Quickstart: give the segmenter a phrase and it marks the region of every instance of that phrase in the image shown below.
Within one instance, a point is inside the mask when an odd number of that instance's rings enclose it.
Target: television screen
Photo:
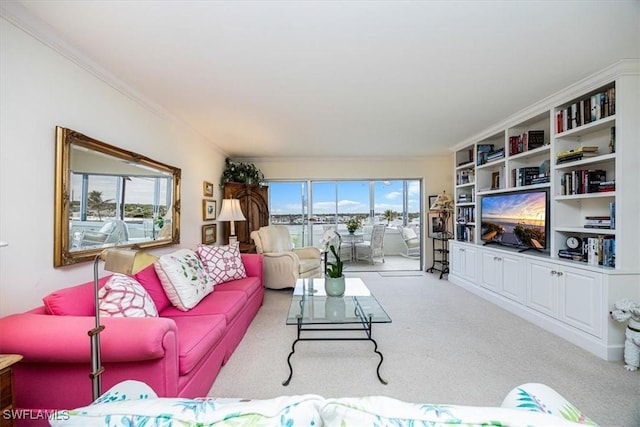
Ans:
[[[549,210],[548,202],[549,198],[547,190],[532,190],[509,193],[503,193],[483,196],[481,200],[481,238],[485,243],[495,243],[522,248],[542,250],[547,248],[547,230]]]

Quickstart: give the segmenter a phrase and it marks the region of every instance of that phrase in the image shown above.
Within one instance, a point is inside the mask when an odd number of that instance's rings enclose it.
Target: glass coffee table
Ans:
[[[383,361],[383,355],[378,349],[378,345],[372,337],[372,327],[374,323],[390,323],[391,319],[364,283],[360,278],[346,278],[345,289],[345,294],[340,297],[327,296],[324,287],[324,279],[320,278],[313,279],[300,279],[296,282],[287,318],[286,325],[297,325],[297,336],[292,345],[287,361],[290,371],[289,377],[281,384],[287,387],[293,375],[293,369],[291,363],[291,358],[295,352],[295,346],[300,341],[358,341],[367,340],[374,343],[374,352],[381,357],[376,370],[378,378],[384,385],[388,383],[380,375],[380,367]]]

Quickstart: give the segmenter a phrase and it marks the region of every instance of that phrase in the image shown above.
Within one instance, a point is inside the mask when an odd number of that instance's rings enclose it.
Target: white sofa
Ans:
[[[354,427],[373,426],[484,426],[523,427],[527,426],[546,427],[578,426],[586,424],[595,425],[592,421],[547,385],[531,383],[518,386],[508,393],[500,407],[478,407],[422,403],[408,403],[387,397],[377,396],[327,399],[316,395],[286,396],[261,400],[217,398],[158,398],[146,384],[135,381],[126,381],[115,386],[104,394],[90,406],[68,411],[61,411],[50,417],[52,426],[76,426],[80,427],[145,425],[150,426],[238,426],[242,425],[261,426],[327,426]]]

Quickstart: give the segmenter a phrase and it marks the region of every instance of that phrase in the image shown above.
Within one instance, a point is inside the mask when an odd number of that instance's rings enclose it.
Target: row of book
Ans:
[[[615,86],[606,90],[587,97],[569,105],[556,113],[556,133],[561,133],[615,114]]]
[[[458,196],[457,203],[469,203],[473,202],[473,194],[471,193],[466,193],[462,194],[459,194]]]
[[[570,150],[561,151],[556,154],[556,164],[561,164],[576,161],[584,159],[582,158],[594,157],[599,155],[597,146],[585,146]]]
[[[475,207],[457,207],[457,223],[461,224],[465,224],[475,222]]]
[[[531,130],[525,133],[515,136],[509,137],[509,154],[512,155],[518,154],[530,150],[544,146],[544,130]]]
[[[581,250],[562,249],[558,251],[559,258],[585,262],[591,265],[599,265],[605,267],[615,267],[615,255],[616,253],[615,238],[611,236],[598,236],[596,237],[586,237],[582,238],[582,246]]]
[[[475,227],[462,224],[458,224],[456,227],[457,240],[459,241],[472,242],[474,241],[474,237]]]
[[[605,170],[573,170],[562,175],[561,180],[560,191],[561,195],[570,195],[592,193],[596,193],[608,191],[615,191],[615,181],[607,181]]]

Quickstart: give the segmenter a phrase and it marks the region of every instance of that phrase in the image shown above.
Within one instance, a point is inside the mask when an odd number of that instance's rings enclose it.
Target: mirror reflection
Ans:
[[[54,266],[66,265],[91,259],[104,248],[116,246],[130,246],[138,248],[167,245],[179,242],[179,191],[180,169],[159,163],[140,155],[105,144],[68,129],[57,128],[58,160],[56,166],[56,212],[60,222],[56,218],[57,227],[54,258]]]

